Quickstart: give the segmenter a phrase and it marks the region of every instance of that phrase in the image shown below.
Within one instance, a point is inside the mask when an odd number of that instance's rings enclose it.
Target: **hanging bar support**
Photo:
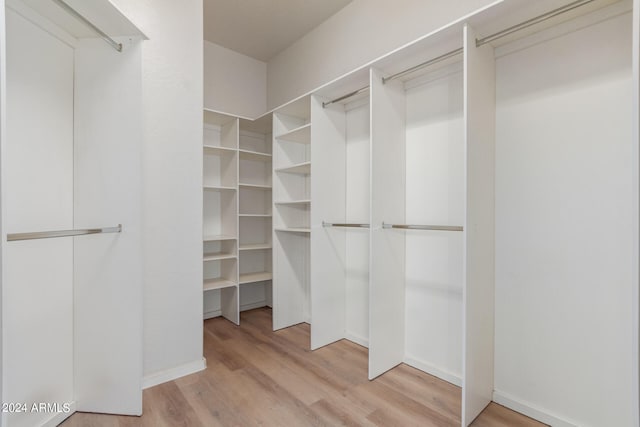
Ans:
[[[347,94],[335,99],[325,102],[322,103],[322,107],[325,108],[329,105],[352,97],[369,90],[369,85],[366,86],[361,88]]]
[[[332,223],[323,221],[322,224],[323,227],[334,227],[355,228],[369,228],[370,226],[369,224],[351,223]]]
[[[430,225],[419,225],[397,224],[391,224],[383,222],[382,227],[384,229],[402,229],[417,230],[440,231],[463,231],[463,226],[452,226]]]
[[[117,226],[111,227],[88,229],[61,230],[53,231],[19,233],[7,234],[7,241],[15,241],[39,239],[66,237],[94,234],[113,233],[120,233],[122,230],[122,225],[118,224]]]
[[[74,9],[63,0],[52,0],[56,3],[68,13],[86,25],[99,35],[100,35],[103,40],[110,45],[119,52],[122,52],[123,48],[122,44],[117,42],[112,38],[105,33],[99,28],[86,18]]]

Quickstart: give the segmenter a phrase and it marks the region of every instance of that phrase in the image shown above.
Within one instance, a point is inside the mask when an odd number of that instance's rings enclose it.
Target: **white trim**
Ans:
[[[180,378],[203,370],[206,368],[206,359],[203,358],[198,360],[185,364],[163,371],[152,374],[144,377],[142,383],[142,388],[143,390],[154,386]]]
[[[257,302],[248,304],[241,304],[240,307],[240,312],[250,310],[267,306],[266,300],[262,300]]]
[[[56,413],[48,420],[41,424],[41,427],[56,427],[76,412],[76,401],[70,403],[70,411],[66,413],[64,412]]]
[[[344,337],[344,339],[348,340],[354,343],[369,349],[369,342],[367,338],[354,334],[347,332],[345,332]]]
[[[403,363],[420,370],[428,374],[432,375],[458,387],[462,387],[462,376],[449,372],[417,358],[405,355]]]
[[[493,396],[493,401],[501,405],[551,426],[556,427],[577,427],[580,423],[566,419],[564,419],[557,415],[550,413],[535,405],[518,399],[506,393],[494,389]]]
[[[221,309],[216,309],[218,310],[213,310],[205,312],[204,312],[203,316],[203,320],[212,319],[210,318],[220,317],[222,314]]]

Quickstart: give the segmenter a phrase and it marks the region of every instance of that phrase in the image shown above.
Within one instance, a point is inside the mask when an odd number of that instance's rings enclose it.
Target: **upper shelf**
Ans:
[[[245,160],[249,160],[269,162],[272,160],[272,155],[268,153],[264,153],[253,151],[242,149],[237,149],[240,154],[240,159]]]
[[[297,164],[286,167],[276,168],[274,172],[289,173],[293,173],[298,174],[307,175],[311,173],[311,162],[305,162]]]
[[[146,35],[134,24],[109,0],[64,0],[65,3],[110,37],[140,37],[147,39]],[[17,10],[24,8],[23,3],[31,9],[65,31],[72,36],[78,39],[91,38],[99,38],[95,31],[79,20],[53,1],[31,0],[22,0],[21,2],[9,0],[6,5]]]
[[[237,149],[228,147],[218,146],[205,145],[204,147],[203,145],[204,153],[207,154],[215,155],[226,154],[231,154],[236,153]]]
[[[288,132],[286,132],[277,136],[277,139],[294,142],[305,144],[309,144],[311,141],[311,123],[307,123]]]

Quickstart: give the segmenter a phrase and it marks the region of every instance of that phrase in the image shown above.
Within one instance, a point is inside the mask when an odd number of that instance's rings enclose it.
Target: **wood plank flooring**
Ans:
[[[264,308],[241,313],[241,327],[221,318],[206,320],[204,326],[204,351],[207,362],[207,370],[144,391],[144,416],[130,417],[77,413],[63,423],[63,427],[123,427],[138,426],[161,427],[192,426],[281,426],[290,427],[313,426],[460,426],[461,392],[459,388],[408,366],[402,365],[372,381],[367,380],[367,349],[344,340],[312,352],[308,350],[310,329],[308,325],[299,325],[276,332],[271,331],[271,310]],[[544,426],[538,422],[492,403],[474,423],[474,427],[489,427]]]

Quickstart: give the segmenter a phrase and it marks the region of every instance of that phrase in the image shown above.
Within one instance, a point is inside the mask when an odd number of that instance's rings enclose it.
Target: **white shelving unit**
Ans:
[[[239,155],[239,222],[240,226],[239,243],[239,280],[241,296],[240,310],[245,310],[265,306],[271,306],[272,281],[272,255],[271,251],[272,205],[272,126],[271,114],[255,121],[240,120]]]
[[[234,323],[239,325],[238,247],[238,141],[239,125],[238,118],[204,110],[203,172],[203,265],[204,319],[221,315]]]
[[[271,304],[271,251],[272,217],[271,178],[272,172],[271,133],[272,123],[269,116],[254,122],[219,113],[205,110],[204,115],[203,172],[203,264],[204,319],[221,315],[238,325],[240,311]]]
[[[273,113],[273,199],[273,278],[274,282],[273,297],[273,328],[279,329],[303,322],[310,322],[310,244],[311,224],[310,220],[311,204],[311,122],[310,97],[305,97]]]

